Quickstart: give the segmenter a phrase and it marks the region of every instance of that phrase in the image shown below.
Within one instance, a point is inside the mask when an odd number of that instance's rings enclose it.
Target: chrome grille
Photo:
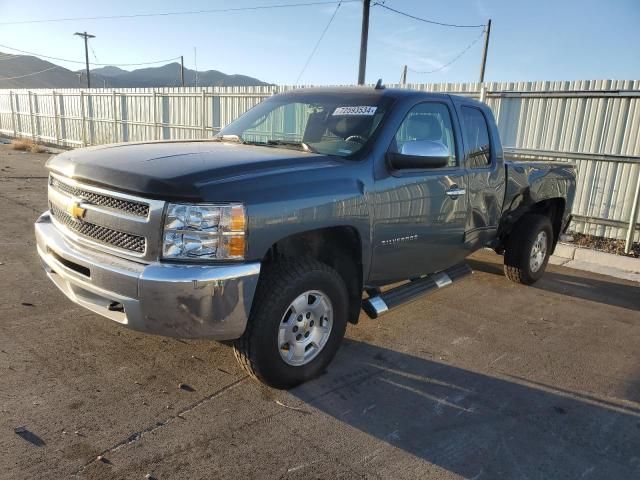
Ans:
[[[149,216],[149,205],[128,200],[125,200],[93,192],[65,183],[52,176],[50,182],[51,187],[58,191],[79,199],[85,200],[94,205],[115,210],[136,216],[145,217]]]
[[[115,230],[88,222],[83,220],[76,220],[67,213],[59,208],[55,204],[50,204],[50,211],[54,218],[64,226],[74,232],[87,237],[91,239],[108,245],[117,248],[141,254],[144,254],[146,247],[146,242],[144,237]]]
[[[127,257],[143,263],[156,261],[160,256],[163,216],[165,201],[145,198],[80,182],[56,172],[51,172],[48,184],[48,197],[51,214],[56,226],[69,241],[83,247],[92,248],[111,253],[116,256]]]

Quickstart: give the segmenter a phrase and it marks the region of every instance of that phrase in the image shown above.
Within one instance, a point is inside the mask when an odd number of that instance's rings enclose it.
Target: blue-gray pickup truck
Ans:
[[[274,96],[252,108],[211,139],[199,141],[169,141],[105,145],[65,152],[49,159],[48,210],[35,223],[38,253],[51,280],[72,301],[129,328],[162,335],[232,341],[237,358],[253,377],[278,388],[290,387],[323,373],[339,347],[348,322],[357,323],[362,308],[372,318],[450,284],[472,273],[464,258],[486,246],[503,255],[505,275],[513,281],[529,285],[540,278],[560,235],[568,225],[575,191],[574,167],[566,163],[506,161],[492,111],[483,103],[452,95],[375,87],[302,89]]]

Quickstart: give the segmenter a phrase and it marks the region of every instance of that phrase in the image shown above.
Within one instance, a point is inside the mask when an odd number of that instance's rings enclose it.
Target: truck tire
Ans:
[[[553,236],[553,230],[550,220],[547,216],[538,214],[529,214],[522,218],[511,233],[507,241],[504,259],[504,271],[507,278],[514,282],[529,285],[533,284],[542,277],[548,262],[552,246]]]
[[[290,388],[320,375],[334,357],[345,334],[348,311],[348,298],[346,286],[338,273],[327,265],[311,258],[299,258],[280,261],[269,267],[260,281],[246,329],[242,337],[234,342],[234,353],[241,366],[253,377],[275,388]]]

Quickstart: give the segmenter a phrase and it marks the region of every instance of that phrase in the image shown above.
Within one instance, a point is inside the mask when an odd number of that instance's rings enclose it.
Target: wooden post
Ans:
[[[365,81],[368,38],[370,8],[370,0],[363,0],[362,24],[361,29],[360,57],[359,62],[358,85],[364,85]]]
[[[180,57],[181,61],[181,86],[183,87],[185,86],[184,73],[184,63],[183,56]]]
[[[491,28],[491,19],[489,19],[486,26],[485,31],[485,41],[482,56],[481,68],[480,73],[480,83],[484,82],[486,64],[489,45],[490,34]]]

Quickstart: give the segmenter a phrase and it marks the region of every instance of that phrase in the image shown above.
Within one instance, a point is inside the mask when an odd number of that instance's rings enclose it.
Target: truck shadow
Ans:
[[[347,339],[326,375],[289,392],[323,412],[350,426],[424,460],[467,478],[538,478],[542,479],[569,478],[640,478],[640,405],[630,402],[605,400],[514,377],[498,378],[356,341]]]
[[[589,277],[581,275],[573,275],[547,270],[542,278],[531,287],[569,296],[633,310],[640,311],[640,286],[633,286],[613,278],[609,281]],[[467,261],[474,271],[481,271],[487,273],[504,276],[502,264],[469,259]]]

